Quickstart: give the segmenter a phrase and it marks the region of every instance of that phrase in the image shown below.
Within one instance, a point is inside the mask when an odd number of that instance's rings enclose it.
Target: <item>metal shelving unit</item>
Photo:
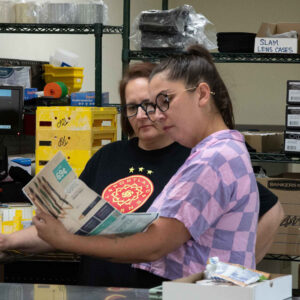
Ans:
[[[287,255],[277,254],[268,254],[263,258],[267,260],[272,260],[289,261],[294,261],[298,262],[300,261],[300,257],[298,256]]]
[[[283,63],[294,64],[300,63],[300,54],[275,54],[253,53],[229,53],[211,52],[215,63]],[[130,9],[130,0],[124,0],[124,7],[123,24],[124,28],[123,35],[123,48],[122,53],[123,71],[131,60],[158,61],[180,52],[180,50],[176,51],[172,50],[149,51],[134,51],[129,49],[129,37],[130,33],[129,31]],[[284,154],[270,153],[250,153],[250,155],[252,162],[261,162],[284,163],[300,163],[300,158],[291,157]],[[168,0],[162,0],[162,9],[168,9]]]
[[[252,53],[227,53],[211,52],[212,55],[216,63],[292,63],[290,64],[300,63],[300,54],[274,54]],[[180,53],[180,51],[127,51],[127,56],[128,61],[133,60],[141,60],[158,61],[176,53]]]
[[[294,157],[283,154],[275,153],[258,153],[250,152],[251,161],[254,162],[261,162],[280,163],[294,163],[299,164],[300,162],[300,157]]]
[[[4,23],[0,23],[0,33],[11,33],[34,34],[94,34],[95,38],[95,96],[95,100],[96,106],[102,106],[102,40],[103,34],[123,34],[123,26],[105,26],[99,23],[95,24],[26,24]]]

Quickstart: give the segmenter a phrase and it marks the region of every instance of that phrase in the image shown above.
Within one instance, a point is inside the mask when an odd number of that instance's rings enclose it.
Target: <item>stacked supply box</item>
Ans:
[[[285,153],[296,156],[300,156],[300,80],[288,80],[287,83],[287,95],[286,118],[286,127],[284,139],[284,147]]]
[[[34,207],[28,203],[8,203],[6,204],[1,204],[0,209],[0,233],[5,234],[9,234],[16,231],[29,227],[31,224],[32,218],[35,213]]]
[[[117,140],[117,120],[116,122],[117,110],[115,107],[79,107],[62,106],[58,107],[38,107],[36,115],[36,173],[38,173],[44,166],[58,151],[62,151],[65,156],[77,175],[80,175],[90,157],[99,149],[106,144]]]

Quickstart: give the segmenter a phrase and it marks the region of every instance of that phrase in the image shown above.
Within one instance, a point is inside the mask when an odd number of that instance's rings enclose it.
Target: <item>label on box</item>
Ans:
[[[289,127],[300,127],[300,107],[296,107],[288,106],[287,109],[287,121],[286,126]]]
[[[95,106],[95,92],[93,91],[89,91],[91,92],[76,92],[71,94],[71,106]],[[106,105],[109,104],[109,92],[103,92],[102,95],[102,105]]]
[[[285,134],[285,141],[284,150],[287,152],[300,152],[300,132],[294,132],[286,131]]]
[[[300,81],[292,81],[288,80],[287,83],[287,103],[292,104],[300,104]]]
[[[297,38],[276,38],[260,37],[256,37],[255,39],[255,43],[254,52],[257,53],[265,53],[282,54],[297,53],[298,47],[298,42]]]

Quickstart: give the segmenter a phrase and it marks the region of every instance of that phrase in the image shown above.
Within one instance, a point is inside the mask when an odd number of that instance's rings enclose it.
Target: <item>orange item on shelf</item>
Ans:
[[[68,90],[66,86],[63,82],[50,82],[52,83],[47,83],[44,88],[44,96],[48,97],[59,98],[66,96],[68,94]]]

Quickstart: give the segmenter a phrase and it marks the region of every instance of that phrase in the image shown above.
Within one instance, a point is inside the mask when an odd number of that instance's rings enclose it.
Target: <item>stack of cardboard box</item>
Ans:
[[[291,155],[296,156],[300,156],[300,80],[287,80],[287,94],[286,117],[286,123],[285,121],[286,128],[284,138],[284,149],[285,153]]]

